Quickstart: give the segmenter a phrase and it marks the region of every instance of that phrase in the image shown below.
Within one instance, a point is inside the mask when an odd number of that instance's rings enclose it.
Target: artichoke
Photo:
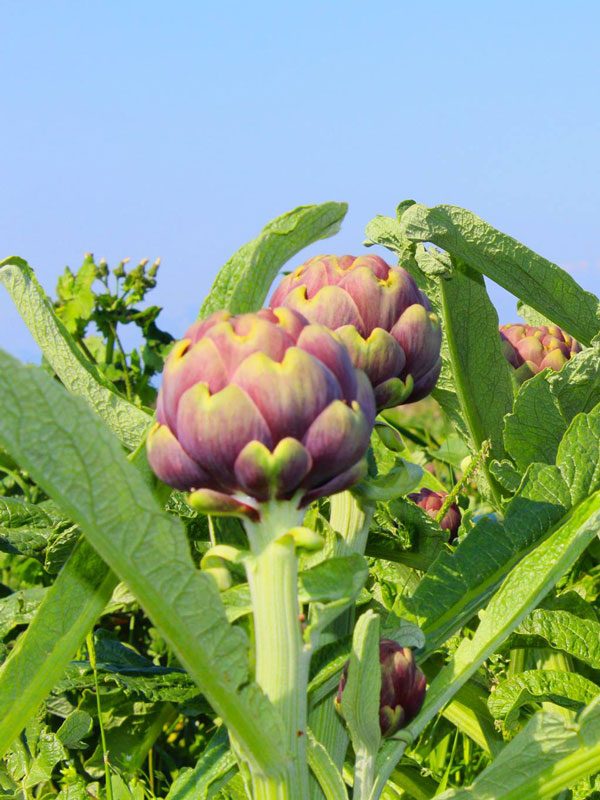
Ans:
[[[435,518],[442,507],[447,497],[447,492],[437,492],[424,487],[418,492],[407,495],[412,501],[426,512],[430,517]],[[449,507],[440,523],[440,527],[449,532],[450,542],[456,538],[461,521],[461,513],[457,504],[452,503]]]
[[[364,373],[353,366],[347,350],[327,328],[307,322],[300,314],[286,307],[235,316],[222,311],[192,325],[183,339],[175,344],[166,362],[157,405],[157,420],[148,437],[148,460],[159,479],[178,489],[192,492],[190,503],[199,509],[215,513],[244,513],[257,516],[258,504],[271,500],[294,500],[299,506],[346,488],[364,475],[364,460],[375,416],[374,393]]]
[[[382,736],[387,737],[391,736],[414,719],[422,707],[426,690],[426,677],[416,664],[412,650],[389,639],[381,639],[379,649],[379,655],[381,670],[381,681],[379,719]],[[340,712],[342,695],[346,684],[348,664],[343,671],[335,700],[336,707]]]
[[[559,327],[554,325],[534,326],[516,323],[500,325],[500,333],[506,358],[515,369],[517,380],[522,382],[546,368],[550,368],[557,371],[575,354],[581,351],[581,345]]]
[[[378,410],[421,399],[430,393],[438,379],[441,367],[441,328],[436,315],[432,313],[428,299],[419,289],[411,275],[402,268],[389,266],[380,256],[364,256],[319,256],[311,259],[284,278],[274,293],[271,302],[272,307],[283,306],[296,310],[312,322],[320,323],[334,330],[348,348],[354,364],[365,371],[374,388]]]

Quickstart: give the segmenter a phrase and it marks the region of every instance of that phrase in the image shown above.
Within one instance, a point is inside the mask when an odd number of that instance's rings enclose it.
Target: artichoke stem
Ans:
[[[333,495],[330,499],[330,526],[339,533],[352,551],[361,554],[365,551],[369,528],[374,508],[368,501],[360,500],[350,491],[346,491]]]
[[[262,507],[261,522],[247,524],[252,554],[245,562],[253,606],[255,649],[255,680],[270,700],[283,722],[284,745],[290,757],[289,763],[283,766],[283,773],[280,779],[253,774],[252,779],[255,800],[301,800],[308,797],[308,774],[306,741],[307,719],[307,691],[310,651],[303,641],[298,596],[298,564],[293,536],[286,533],[298,522],[292,519],[291,504],[279,504]]]
[[[375,771],[376,761],[375,754],[364,751],[358,751],[356,755],[354,772],[353,795],[353,800],[368,800],[371,794],[375,778]]]

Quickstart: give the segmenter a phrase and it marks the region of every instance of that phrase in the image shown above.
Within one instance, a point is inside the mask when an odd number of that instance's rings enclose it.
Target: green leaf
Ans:
[[[559,443],[575,415],[582,412],[588,412],[600,402],[600,347],[595,347],[583,351],[574,357],[558,372],[546,370],[523,383],[517,395],[513,412],[506,417],[504,438],[507,451],[522,471],[533,461],[554,463]]]
[[[92,731],[93,725],[93,719],[88,713],[82,710],[75,709],[64,721],[57,732],[57,736],[67,749],[84,749],[89,745],[83,740],[89,736]]]
[[[414,615],[427,635],[427,652],[434,650],[471,617],[483,604],[512,567],[574,506],[600,487],[600,404],[592,412],[576,417],[564,436],[557,453],[557,466],[532,464],[526,473],[518,494],[507,504],[503,523],[491,517],[482,518],[453,552],[442,552],[424,577],[412,598],[401,598],[405,611]]]
[[[204,318],[215,311],[225,308],[235,314],[260,310],[265,300],[272,282],[283,265],[303,248],[317,241],[336,234],[347,211],[347,203],[328,202],[318,205],[301,206],[269,222],[256,239],[249,242],[239,249],[223,267],[218,274],[200,312],[200,317]]]
[[[600,317],[598,300],[594,295],[583,290],[564,270],[543,258],[519,242],[494,228],[471,212],[454,206],[442,205],[430,208],[420,204],[413,204],[403,212],[400,222],[402,235],[415,242],[431,242],[490,278],[511,293],[560,326],[583,344],[588,345],[600,328]]]
[[[36,278],[33,271],[23,259],[12,257],[0,262],[0,283],[4,284],[44,356],[67,389],[72,393],[81,396],[98,414],[129,449],[136,448],[144,436],[151,421],[148,414],[119,395],[112,384],[106,380],[100,371],[88,361],[54,311],[53,307]]]
[[[499,684],[491,694],[488,700],[488,706],[495,719],[504,719],[507,726],[511,727],[518,718],[521,706],[545,702],[552,702],[567,708],[578,710],[589,703],[600,694],[600,687],[577,673],[554,670],[528,670],[514,675]]]
[[[92,254],[86,254],[83,264],[75,275],[67,266],[57,285],[57,294],[62,304],[57,310],[57,314],[71,334],[76,333],[82,321],[90,320],[94,307],[95,301],[92,286],[96,278],[96,266]]]
[[[600,702],[596,700],[586,707],[575,723],[549,713],[540,712],[533,717],[522,731],[504,748],[502,752],[477,778],[469,788],[451,790],[439,795],[439,800],[545,800],[557,797],[561,790],[572,788],[580,779],[600,771]]]
[[[30,589],[20,590],[15,592],[0,600],[0,640],[3,639],[16,627],[29,624],[36,612],[46,592],[45,587],[35,587]]]
[[[595,669],[600,669],[600,624],[597,620],[581,618],[578,614],[565,610],[540,608],[532,612],[523,622],[515,632],[515,636],[511,639],[516,647],[537,646],[548,646],[554,649],[560,650],[588,664]]]
[[[341,775],[324,746],[316,740],[312,733],[309,729],[307,732],[308,742],[308,762],[312,772],[317,780],[322,790],[326,800],[348,800],[348,795],[345,784]]]
[[[364,557],[354,553],[344,557],[335,557],[322,562],[307,570],[302,571],[299,575],[299,599],[301,603],[323,601],[328,602],[343,599],[349,600],[356,597],[362,588],[368,576],[368,566]]]
[[[118,442],[82,401],[71,396],[39,368],[24,366],[0,351],[0,442],[79,526],[101,557],[127,584],[216,711],[222,716],[246,756],[268,772],[279,769],[281,754],[276,738],[277,721],[267,700],[252,683],[240,691],[248,676],[246,640],[242,630],[229,627],[214,579],[194,567],[181,522],[162,511],[139,471],[127,461]],[[253,722],[260,715],[263,724],[259,736]]]
[[[69,660],[103,610],[117,582],[116,578],[87,542],[81,541],[51,587],[47,589],[43,601],[25,634],[20,638],[10,656],[0,669],[0,756],[5,753],[12,742],[59,680]]]
[[[426,451],[431,459],[441,461],[450,465],[456,469],[460,469],[464,459],[471,454],[463,439],[455,434],[451,434],[444,441],[439,448],[435,449],[430,448]]]
[[[304,633],[305,640],[311,643],[313,650],[318,649],[320,636],[324,629],[329,625],[354,603],[369,575],[368,565],[365,558],[358,554],[352,554],[345,557],[335,557],[319,563],[310,569],[301,573],[299,577],[299,602],[311,602],[309,621]]]
[[[348,727],[355,752],[362,751],[372,754],[377,752],[381,738],[379,718],[379,701],[381,686],[381,671],[379,657],[379,616],[372,611],[366,611],[358,620],[354,631],[352,649],[349,660],[347,680],[341,697],[341,711]]]
[[[553,325],[551,321],[531,307],[521,301],[518,301],[517,306],[517,313],[524,319],[527,324],[535,326]]]
[[[166,701],[176,703],[182,703],[199,697],[199,688],[183,670],[155,665],[154,663],[112,637],[102,630],[98,630],[94,635],[98,678],[101,686],[118,686],[125,695],[152,702]],[[85,689],[93,689],[95,684],[94,674],[88,661],[74,661],[69,664],[64,675],[55,687],[55,692],[76,691],[80,692]]]
[[[564,523],[516,565],[480,616],[480,623],[472,639],[464,638],[452,658],[431,683],[420,713],[398,736],[399,742],[386,742],[378,758],[378,776],[371,798],[376,798],[403,752],[407,743],[413,740],[485,661],[540,602],[562,576],[574,564],[597,534],[600,523],[600,491],[597,491],[570,513]]]
[[[403,459],[395,459],[393,467],[383,474],[366,478],[358,484],[353,487],[353,493],[370,502],[383,501],[387,502],[404,495],[414,490],[419,486],[424,470],[418,465]]]
[[[230,780],[236,768],[235,758],[230,748],[228,735],[225,728],[221,727],[212,738],[193,769],[184,770],[173,783],[167,795],[165,800],[207,800],[215,795],[218,790]]]
[[[513,392],[508,364],[502,352],[500,338],[498,334],[498,316],[487,294],[483,278],[471,269],[457,266],[450,278],[440,280],[438,285],[440,306],[449,361],[445,368],[451,373],[455,390],[468,431],[473,452],[478,452],[486,440],[490,442],[490,456],[499,460],[504,456],[503,433],[503,417],[512,410]],[[484,471],[498,502],[501,496],[495,480],[484,464]],[[444,397],[438,396],[441,403]]]
[[[518,489],[522,477],[520,473],[515,467],[514,463],[508,459],[492,460],[489,465],[489,470],[497,482],[508,492],[514,494]]]

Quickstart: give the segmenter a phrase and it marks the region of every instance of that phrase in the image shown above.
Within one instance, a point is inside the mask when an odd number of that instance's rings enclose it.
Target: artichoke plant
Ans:
[[[441,365],[441,328],[426,296],[420,291],[411,275],[404,268],[390,266],[382,258],[372,255],[358,257],[348,256],[319,256],[311,259],[284,278],[273,294],[271,307],[284,306],[298,311],[309,320],[332,328],[348,348],[354,364],[365,371],[374,388],[377,408],[382,409],[421,399],[431,392],[439,376]]]
[[[387,737],[391,736],[416,717],[423,703],[426,690],[426,677],[416,664],[412,650],[407,647],[403,647],[392,639],[381,639],[379,647],[379,657],[381,669],[381,681],[379,719],[382,736]],[[347,679],[347,664],[342,674],[335,699],[336,709],[341,710],[341,700]]]
[[[446,492],[437,492],[424,487],[418,492],[407,495],[412,501],[426,512],[431,518],[436,518],[445,501],[448,496]],[[450,541],[454,540],[457,536],[461,521],[461,511],[456,503],[451,503],[440,523],[440,527],[449,532]]]
[[[546,368],[558,370],[575,354],[581,351],[581,347],[579,343],[557,326],[553,325],[535,326],[517,323],[512,323],[500,326],[500,333],[506,358],[515,369],[515,375],[518,381],[522,382]]]
[[[292,500],[303,506],[318,497],[338,492],[356,482],[364,472],[364,458],[375,416],[374,393],[364,373],[353,366],[345,346],[324,326],[309,323],[297,312],[287,307],[234,316],[223,310],[193,324],[171,352],[166,362],[157,407],[157,421],[148,438],[148,456],[151,467],[161,480],[176,488],[192,492],[189,502],[197,508],[215,513],[243,513],[256,516],[259,504],[271,500]]]

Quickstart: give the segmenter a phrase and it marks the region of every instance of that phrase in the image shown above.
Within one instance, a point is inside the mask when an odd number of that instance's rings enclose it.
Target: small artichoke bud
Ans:
[[[513,323],[500,326],[500,331],[505,357],[514,368],[517,381],[521,383],[546,368],[558,371],[572,356],[581,351],[581,347],[579,343],[557,326],[553,325],[545,326],[532,326],[524,324]]]
[[[157,274],[161,262],[160,258],[157,258],[153,263],[149,269],[147,275],[151,278],[155,278]]]
[[[416,664],[412,650],[401,646],[393,640],[381,639],[379,649],[381,672],[381,684],[379,718],[381,733],[384,738],[391,736],[414,719],[422,707],[426,690],[426,677]],[[340,710],[342,694],[347,680],[347,664],[342,674],[335,700],[336,709]]]
[[[435,519],[443,505],[448,495],[446,492],[436,492],[427,488],[423,488],[418,492],[407,495],[412,501],[426,512],[431,517]],[[462,517],[460,509],[456,503],[452,503],[449,507],[440,523],[440,527],[449,532],[449,540],[452,541],[456,538]]]
[[[419,289],[411,275],[404,268],[390,266],[378,256],[319,256],[308,261],[282,280],[272,297],[271,306],[283,306],[296,310],[309,320],[330,327],[347,346],[355,366],[365,371],[373,386],[378,410],[418,400],[429,394],[436,384],[441,368],[441,328],[436,315],[432,313],[428,299]]]
[[[361,479],[365,471],[365,457],[375,416],[375,403],[370,383],[362,371],[355,368],[344,345],[325,327],[308,323],[299,313],[285,308],[235,316],[223,310],[195,323],[173,348],[166,362],[157,404],[157,424],[151,429],[148,440],[148,461],[159,478],[171,486],[192,493],[189,499],[193,507],[204,512],[254,515],[258,503],[296,498],[302,506],[319,497],[341,491]]]
[[[107,263],[105,259],[101,259],[97,265],[96,274],[98,278],[103,279],[108,276],[108,267]]]

